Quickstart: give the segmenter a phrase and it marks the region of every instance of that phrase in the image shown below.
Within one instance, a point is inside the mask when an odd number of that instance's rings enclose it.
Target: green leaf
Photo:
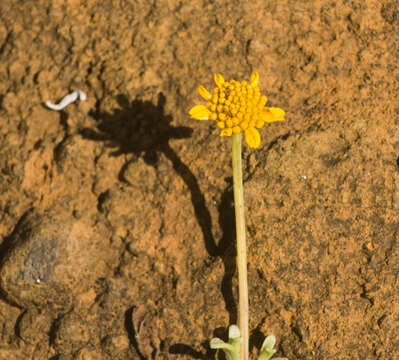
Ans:
[[[274,335],[270,335],[266,337],[262,345],[261,350],[261,351],[265,348],[269,349],[273,349],[276,343],[276,337]]]
[[[276,339],[274,335],[270,335],[265,338],[265,339],[262,345],[258,359],[259,360],[270,360],[275,353],[276,351],[274,347],[276,343]]]
[[[218,338],[213,338],[210,342],[210,347],[213,349],[220,349],[224,351],[228,360],[239,360],[240,356],[240,348],[241,338],[239,328],[235,325],[229,326],[229,336],[228,334],[229,339],[228,344],[222,340]]]

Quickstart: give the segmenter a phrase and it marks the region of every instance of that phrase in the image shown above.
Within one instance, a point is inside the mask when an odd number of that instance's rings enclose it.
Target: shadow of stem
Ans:
[[[84,138],[105,143],[107,147],[115,148],[110,156],[118,156],[122,154],[130,154],[134,155],[120,170],[119,179],[124,182],[124,173],[129,163],[142,157],[146,163],[156,168],[159,160],[159,154],[163,153],[171,162],[175,171],[182,179],[190,191],[191,199],[197,220],[202,232],[206,249],[211,258],[221,256],[225,269],[221,289],[230,320],[230,325],[237,322],[237,308],[234,298],[232,283],[236,267],[234,242],[235,236],[235,224],[232,185],[232,179],[228,177],[228,185],[222,196],[221,202],[218,208],[219,212],[219,223],[223,233],[221,240],[217,244],[212,233],[212,227],[211,216],[206,204],[205,198],[200,189],[197,179],[188,167],[181,160],[169,144],[170,139],[182,139],[191,137],[192,129],[185,127],[175,127],[171,125],[172,117],[164,114],[164,108],[166,101],[164,95],[160,92],[157,105],[147,101],[134,100],[130,103],[124,95],[118,95],[117,100],[119,108],[110,113],[102,112],[98,109],[90,114],[98,121],[97,129],[84,128],[79,132]],[[184,344],[175,344],[170,347],[170,353],[185,354],[197,359],[209,359],[213,357],[214,352],[208,347],[205,355]],[[134,347],[134,333],[129,339]]]

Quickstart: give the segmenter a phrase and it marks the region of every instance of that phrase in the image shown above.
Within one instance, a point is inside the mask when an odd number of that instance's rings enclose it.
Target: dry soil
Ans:
[[[235,271],[235,239],[230,150],[230,138],[220,138],[214,124],[188,119],[188,109],[201,101],[195,90],[200,83],[212,89],[213,73],[220,73],[227,79],[248,79],[253,70],[260,73],[260,90],[269,96],[269,105],[284,108],[287,121],[262,128],[262,144],[258,150],[243,149],[249,264],[251,350],[253,359],[265,335],[276,334],[278,354],[292,360],[399,359],[399,100],[399,2],[380,0],[253,0],[249,1],[107,0],[2,0],[0,8],[0,360],[220,359],[209,347],[208,342],[214,336],[226,338],[227,326],[237,321],[237,281]],[[47,99],[55,102],[76,88],[87,92],[87,100],[72,104],[59,113],[43,106]]]

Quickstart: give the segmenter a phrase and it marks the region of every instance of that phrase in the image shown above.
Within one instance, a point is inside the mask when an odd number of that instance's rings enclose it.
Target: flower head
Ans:
[[[264,123],[284,120],[285,113],[282,109],[273,107],[266,107],[267,97],[261,94],[258,86],[259,82],[259,74],[255,72],[251,75],[249,83],[245,81],[240,82],[233,80],[226,82],[221,74],[215,74],[214,79],[217,86],[211,94],[204,86],[199,86],[197,90],[200,95],[207,101],[207,105],[197,105],[192,108],[189,113],[191,118],[201,120],[214,120],[216,124],[221,130],[220,136],[230,136],[234,134],[244,133],[247,144],[252,148],[257,148],[260,144],[260,135],[257,129],[262,128]]]

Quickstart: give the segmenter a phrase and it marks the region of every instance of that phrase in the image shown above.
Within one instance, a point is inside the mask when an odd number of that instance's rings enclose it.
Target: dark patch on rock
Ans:
[[[48,211],[43,214],[35,211],[30,211],[20,221],[8,241],[9,245],[7,250],[3,256],[0,272],[0,287],[8,300],[24,308],[35,306],[39,308],[48,308],[56,312],[64,312],[72,307],[74,296],[88,289],[98,277],[104,276],[105,266],[104,261],[109,253],[106,248],[102,250],[98,244],[105,240],[106,229],[102,226],[95,231],[90,221],[76,219],[70,214],[58,211]]]

